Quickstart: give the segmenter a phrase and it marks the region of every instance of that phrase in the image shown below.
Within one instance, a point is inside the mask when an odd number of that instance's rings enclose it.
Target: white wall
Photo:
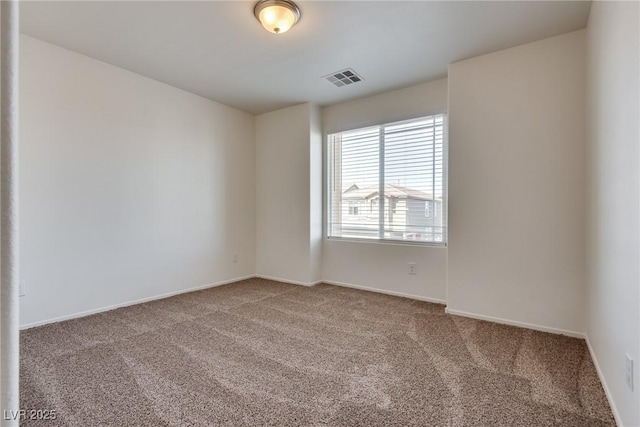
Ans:
[[[341,241],[325,239],[323,249],[323,277],[325,281],[350,285],[413,296],[419,298],[444,302],[446,295],[446,272],[447,248],[383,243]],[[323,109],[323,120],[324,132],[329,133],[445,112],[447,108],[447,79],[442,79],[357,100],[337,104]],[[408,265],[411,261],[416,263],[417,275],[408,275]]]
[[[587,33],[588,49],[588,88],[590,157],[589,180],[589,279],[587,291],[587,307],[588,317],[586,331],[606,388],[614,402],[614,410],[622,426],[640,426],[640,190],[640,27],[640,8],[638,2],[596,2],[592,4]],[[625,384],[625,354],[632,356],[635,362],[634,393]]]
[[[252,116],[135,74],[23,35],[21,41],[20,86],[21,274],[26,286],[26,296],[21,298],[21,324],[25,325],[254,274],[255,268],[254,120]],[[239,253],[239,262],[232,263],[232,252]]]
[[[321,108],[316,105],[310,105],[310,188],[309,192],[310,196],[310,267],[311,273],[310,282],[315,283],[322,280],[322,253],[323,231],[323,167],[323,133]]]
[[[317,120],[317,107],[307,103],[263,114],[256,117],[255,137],[256,149],[256,218],[257,227],[256,248],[256,275],[301,284],[308,284],[316,281],[320,254],[317,243],[317,212],[311,212],[311,205],[317,206],[321,187],[313,194],[311,186],[317,186],[317,166],[311,167],[311,156],[317,161],[317,135],[319,131]]]
[[[449,144],[450,150],[449,199],[448,308],[450,312],[462,312],[545,328],[578,333],[584,332],[583,316],[585,271],[585,165],[586,157],[585,128],[585,31],[581,30],[452,64],[449,68]]]

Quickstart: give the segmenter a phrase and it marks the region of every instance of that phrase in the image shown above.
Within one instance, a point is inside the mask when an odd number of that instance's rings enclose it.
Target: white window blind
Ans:
[[[328,135],[327,165],[328,223],[328,237],[366,239],[411,241],[445,245],[446,241],[446,117],[442,114],[422,118],[336,133]]]

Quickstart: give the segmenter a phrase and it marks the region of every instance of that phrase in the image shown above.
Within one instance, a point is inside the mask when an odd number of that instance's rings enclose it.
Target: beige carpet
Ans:
[[[615,425],[584,341],[576,339],[447,315],[441,305],[326,285],[307,288],[264,280],[254,279],[24,331],[21,335],[21,407],[57,410],[56,422],[28,421],[21,425],[64,426],[294,426],[596,426]]]

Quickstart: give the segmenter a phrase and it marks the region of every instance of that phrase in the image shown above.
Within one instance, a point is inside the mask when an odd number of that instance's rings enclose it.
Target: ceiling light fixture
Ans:
[[[297,23],[301,16],[300,11],[297,5],[291,1],[287,0],[261,0],[254,6],[254,14],[266,30],[273,33],[278,34],[284,33]]]

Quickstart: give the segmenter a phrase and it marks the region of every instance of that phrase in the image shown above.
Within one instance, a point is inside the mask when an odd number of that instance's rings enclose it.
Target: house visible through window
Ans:
[[[328,135],[327,165],[328,222],[328,237],[366,239],[412,241],[444,245],[446,241],[446,120],[444,115],[435,115],[417,119],[352,130]]]
[[[425,201],[425,217],[427,218],[431,218],[433,214],[433,210],[432,201]]]

